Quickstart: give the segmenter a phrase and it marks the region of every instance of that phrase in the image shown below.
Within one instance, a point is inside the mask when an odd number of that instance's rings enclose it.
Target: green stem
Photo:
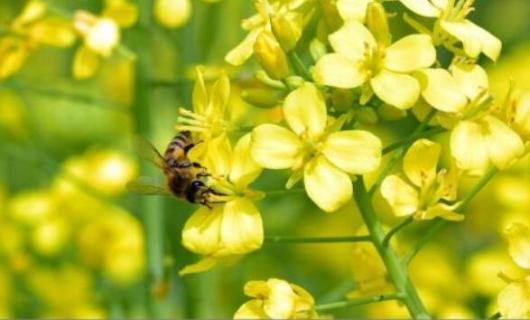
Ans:
[[[318,305],[314,306],[317,311],[325,311],[330,310],[352,306],[356,306],[363,305],[385,301],[390,300],[397,300],[401,298],[398,293],[394,293],[390,294],[383,294],[347,300],[340,301]]]
[[[297,188],[295,189],[276,190],[266,191],[264,191],[267,197],[270,196],[282,196],[287,194],[300,193],[304,193],[305,191],[305,189],[301,188]]]
[[[287,56],[296,74],[302,77],[306,80],[311,81],[312,79],[311,75],[307,69],[303,62],[298,55],[294,50],[290,50],[292,51],[287,52]]]
[[[367,235],[368,236],[353,236],[331,237],[291,237],[273,236],[265,237],[265,243],[279,244],[282,243],[316,244],[321,243],[342,243],[363,242],[367,242],[371,241],[371,237]]]
[[[387,270],[391,280],[398,293],[402,296],[402,300],[412,317],[416,319],[420,318],[424,319],[430,317],[421,300],[414,285],[410,279],[405,265],[402,264],[401,260],[393,249],[391,245],[383,245],[385,235],[382,224],[377,218],[372,206],[371,197],[365,188],[363,179],[360,177],[354,184],[354,191],[355,197],[359,210],[370,235],[373,243]]]
[[[403,228],[405,227],[414,221],[413,216],[410,216],[402,221],[394,227],[388,232],[383,240],[383,245],[386,246],[388,245],[392,237]]]
[[[449,224],[448,220],[444,220],[439,218],[434,221],[427,227],[423,237],[422,237],[404,258],[404,264],[408,265],[419,251],[426,245],[437,232],[445,226]],[[499,171],[496,167],[492,167],[466,195],[463,199],[459,206],[454,210],[457,212],[464,211],[472,200],[487,184]]]

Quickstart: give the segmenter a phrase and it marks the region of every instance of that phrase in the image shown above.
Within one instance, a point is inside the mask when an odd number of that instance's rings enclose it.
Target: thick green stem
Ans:
[[[292,50],[287,53],[287,56],[296,74],[302,77],[306,80],[311,81],[312,77],[303,62],[298,55],[294,50]]]
[[[400,295],[396,293],[390,294],[384,294],[358,298],[355,299],[339,301],[325,304],[318,305],[314,308],[318,311],[323,311],[330,310],[347,307],[352,306],[364,305],[374,303],[390,300],[396,300],[400,299]]]
[[[304,244],[339,243],[366,242],[372,241],[370,236],[354,236],[332,237],[290,237],[274,236],[270,236],[265,238],[265,243],[287,243]]]
[[[401,297],[411,316],[416,319],[420,318],[423,319],[430,317],[421,300],[414,285],[410,279],[405,265],[403,264],[391,245],[384,245],[385,234],[381,223],[376,216],[372,206],[370,195],[365,188],[363,179],[359,178],[354,185],[354,192],[358,207],[370,235],[373,243],[378,253],[385,265],[391,280]]]

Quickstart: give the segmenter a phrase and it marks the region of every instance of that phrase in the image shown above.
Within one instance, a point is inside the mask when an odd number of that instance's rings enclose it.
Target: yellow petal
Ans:
[[[238,188],[243,188],[255,180],[260,174],[262,170],[260,166],[252,159],[250,152],[251,134],[249,133],[240,138],[234,149],[232,167],[229,176],[230,181]]]
[[[208,169],[210,173],[221,176],[227,176],[230,172],[232,165],[232,160],[233,160],[231,144],[226,134],[222,134],[212,139],[204,142],[198,145],[197,151],[193,148],[191,152],[195,152],[200,153],[201,148],[205,148],[202,158],[198,159],[201,164]],[[189,158],[194,159],[192,153]]]
[[[265,312],[270,319],[291,319],[294,315],[294,308],[295,296],[293,291],[290,285],[286,281],[277,279],[269,279],[267,283],[270,289],[268,298],[265,302],[263,308]]]
[[[192,4],[191,0],[156,0],[154,4],[154,16],[159,24],[165,27],[170,28],[177,28],[182,26],[188,22],[191,16],[192,12]]]
[[[358,87],[366,81],[366,74],[363,70],[359,68],[360,64],[341,55],[337,54],[326,54],[319,59],[313,70],[313,78],[317,83],[344,89]]]
[[[113,50],[119,43],[121,35],[120,36],[120,31],[117,25],[113,20],[106,18],[101,18],[90,28],[86,36],[85,41],[86,46],[95,52],[105,57],[109,57],[112,53]]]
[[[336,4],[338,11],[340,15],[345,21],[353,19],[364,23],[366,17],[367,5],[373,0],[338,0]]]
[[[0,39],[0,79],[5,79],[9,77],[21,69],[28,56],[29,52],[29,48],[21,42],[17,40],[10,38]]]
[[[381,160],[382,144],[379,138],[370,132],[361,130],[350,130],[331,133],[325,140],[322,152],[330,162],[342,170],[352,174],[363,174],[371,172],[378,168]]]
[[[497,168],[501,169],[505,169],[516,161],[524,153],[525,149],[523,142],[517,134],[504,123],[495,117],[491,116],[485,116],[483,119],[483,123],[485,127],[484,133],[484,142],[489,154],[490,159]]]
[[[530,140],[530,92],[525,92],[520,98],[516,104],[513,116],[513,126],[518,132],[524,140]]]
[[[397,72],[409,72],[430,66],[436,61],[436,52],[430,36],[419,34],[407,36],[399,40],[386,49],[385,61],[384,62],[387,69]]]
[[[43,1],[39,0],[34,0],[27,2],[19,16],[14,20],[14,25],[20,25],[29,24],[44,16],[48,7],[47,3]]]
[[[265,281],[260,281],[252,280],[254,281],[249,281],[245,284],[244,288],[244,292],[247,296],[256,298],[260,298],[267,297],[269,294],[270,289],[268,283]]]
[[[189,250],[195,253],[203,255],[210,255],[219,250],[220,242],[220,232],[223,210],[223,206],[216,206],[211,210],[205,207],[202,207],[195,211],[185,224],[182,233],[182,244]]]
[[[319,156],[306,164],[304,171],[304,185],[308,195],[318,207],[327,212],[334,212],[351,200],[353,193],[352,183],[349,176],[345,173],[337,168],[326,160],[325,156]]]
[[[488,164],[488,152],[482,134],[482,129],[480,125],[474,122],[468,121],[462,121],[451,131],[450,144],[451,153],[456,162],[457,167],[463,170],[469,171],[470,174],[480,174],[485,170]]]
[[[500,312],[503,318],[510,319],[526,319],[530,318],[530,276],[519,281],[515,281],[507,285],[499,294],[497,300]]]
[[[440,9],[436,7],[427,0],[400,0],[401,3],[409,9],[419,15],[427,17],[433,17],[431,18],[438,17],[441,13]]]
[[[420,219],[425,220],[430,220],[438,217],[445,219],[449,221],[461,221],[466,217],[463,215],[455,212],[451,206],[439,203],[430,207],[421,215]]]
[[[368,47],[369,48],[375,47],[376,45],[375,39],[368,29],[361,23],[355,20],[351,20],[346,22],[340,29],[329,36],[329,41],[335,52],[352,61],[358,61],[364,59],[364,55]]]
[[[457,112],[463,109],[467,104],[467,100],[465,96],[461,91],[456,80],[452,77],[450,73],[443,69],[425,69],[417,73],[422,85],[422,97],[432,106],[438,110],[446,112]]]
[[[299,161],[302,154],[303,145],[299,138],[292,132],[285,128],[276,125],[268,124],[263,124],[253,129],[251,136],[251,155],[255,162],[264,168],[275,169],[284,169],[292,167]]]
[[[263,311],[262,304],[262,300],[252,300],[245,303],[235,312],[234,319],[267,319],[267,314]]]
[[[125,0],[107,0],[105,8],[102,15],[115,21],[119,26],[123,28],[127,28],[133,26],[136,22],[138,18],[138,11],[137,7],[133,4]]]
[[[502,44],[500,40],[485,30],[468,20],[458,21],[450,21],[442,20],[440,26],[447,32],[462,42],[466,54],[473,58],[477,57],[482,52],[491,59],[495,61],[498,57],[502,48]]]
[[[225,60],[229,63],[235,66],[241,65],[252,55],[253,51],[254,44],[256,40],[258,35],[261,33],[261,29],[255,29],[248,33],[248,34],[243,41],[234,48],[225,56]]]
[[[230,81],[226,73],[222,71],[222,73],[218,80],[214,84],[211,91],[209,104],[207,110],[205,110],[206,115],[210,117],[214,117],[223,118],[230,94]]]
[[[201,115],[205,114],[205,111],[208,104],[208,95],[204,80],[203,71],[202,67],[197,67],[195,70],[196,77],[192,95],[193,105],[193,109],[196,113]]]
[[[74,78],[79,79],[84,79],[92,77],[96,72],[99,67],[100,63],[100,59],[97,54],[90,49],[84,46],[77,50],[74,58],[73,67],[73,72]]]
[[[327,111],[325,102],[323,96],[313,84],[309,83],[305,83],[300,87],[290,93],[286,98],[284,102],[283,109],[284,115],[287,122],[293,131],[298,135],[307,134],[309,139],[316,140],[324,131],[327,119]]]
[[[376,95],[385,102],[402,110],[411,108],[418,100],[420,93],[420,83],[413,77],[408,75],[396,73],[388,70],[383,70],[372,79],[371,78],[370,84]]]
[[[220,235],[223,247],[216,255],[238,255],[250,252],[260,248],[263,242],[263,229],[262,220],[259,212],[253,203],[249,199],[243,198],[239,198],[225,203],[221,225],[221,231]]]
[[[530,228],[525,224],[516,222],[511,224],[507,227],[505,232],[508,238],[509,244],[509,252],[514,262],[522,268],[526,269],[530,269]]]
[[[419,205],[419,196],[417,191],[411,186],[396,175],[390,175],[384,179],[381,185],[381,193],[384,199],[388,202],[396,216],[407,216],[416,212]]]
[[[428,186],[434,182],[436,175],[436,169],[441,150],[440,145],[427,139],[420,139],[413,143],[405,155],[403,161],[403,170],[409,180],[415,185],[419,187]]]
[[[459,87],[462,92],[471,100],[475,99],[478,95],[489,88],[488,77],[484,69],[478,65],[474,64],[456,64],[451,66],[451,72]]]
[[[67,47],[73,44],[76,38],[74,30],[69,22],[62,19],[54,18],[48,18],[37,22],[31,27],[30,31],[30,35],[32,39],[37,42],[52,46],[63,48]]]
[[[212,268],[217,264],[218,260],[214,258],[208,257],[209,258],[204,258],[199,261],[199,262],[186,266],[180,270],[179,271],[179,275],[182,276],[190,274],[204,272]]]

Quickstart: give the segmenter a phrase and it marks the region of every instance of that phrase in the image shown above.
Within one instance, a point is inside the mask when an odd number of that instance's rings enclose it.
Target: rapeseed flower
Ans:
[[[243,304],[235,313],[234,319],[312,319],[318,317],[314,307],[315,302],[312,296],[306,290],[299,286],[283,280],[271,278],[266,281],[250,281],[245,284],[244,290],[245,294],[253,299]]]
[[[374,93],[383,101],[399,109],[407,109],[412,107],[418,99],[420,94],[420,83],[410,73],[417,70],[429,67],[435,62],[436,54],[431,38],[427,35],[417,34],[407,36],[390,45],[390,35],[381,33],[385,28],[374,34],[360,22],[355,20],[349,20],[338,30],[329,36],[329,41],[335,52],[322,56],[317,62],[313,71],[313,77],[317,83],[340,88],[354,88],[365,84],[362,103],[368,101]]]
[[[383,181],[381,187],[381,193],[383,197],[391,206],[396,216],[406,216],[413,215],[415,219],[422,220],[427,220],[439,217],[449,220],[457,221],[463,219],[463,216],[453,211],[459,204],[449,204],[445,201],[453,202],[456,200],[457,184],[457,173],[453,170],[437,170],[437,164],[440,156],[441,148],[438,144],[426,139],[419,139],[409,149],[403,159],[403,171],[410,182],[407,182],[397,175],[389,175]]]
[[[287,184],[288,189],[303,177],[307,195],[322,209],[328,212],[334,212],[351,199],[353,193],[350,174],[364,174],[374,171],[379,165],[381,157],[381,142],[378,137],[367,131],[361,130],[353,130],[339,131],[342,120],[336,120],[328,125],[328,120],[326,106],[323,96],[313,84],[306,83],[286,96],[283,107],[284,116],[291,130],[281,126],[272,124],[263,124],[255,127],[252,133],[251,153],[254,160],[264,168],[275,169],[292,169],[294,172]]]
[[[260,213],[253,201],[262,197],[261,193],[251,190],[248,186],[261,174],[261,169],[251,158],[249,153],[250,139],[250,134],[246,134],[238,141],[233,151],[228,140],[223,136],[216,138],[201,159],[201,163],[206,167],[212,175],[212,188],[222,194],[211,196],[212,209],[203,206],[193,213],[186,223],[182,232],[182,240],[184,247],[193,252],[205,256],[202,260],[195,264],[186,267],[180,271],[181,275],[205,271],[212,267],[223,257],[245,254],[260,248],[263,242],[263,228]]]

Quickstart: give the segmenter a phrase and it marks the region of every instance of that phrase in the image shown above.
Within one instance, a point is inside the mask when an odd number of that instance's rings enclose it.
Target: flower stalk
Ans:
[[[371,242],[371,237],[367,235],[364,236],[348,236],[326,237],[291,237],[273,236],[265,237],[265,243],[274,244],[283,244],[287,243],[298,244],[311,244],[334,243],[342,243],[365,242]]]
[[[324,311],[337,309],[346,307],[363,305],[391,300],[398,300],[402,297],[397,293],[392,293],[390,294],[384,294],[365,297],[360,298],[341,301],[318,305],[314,306],[317,311]]]

